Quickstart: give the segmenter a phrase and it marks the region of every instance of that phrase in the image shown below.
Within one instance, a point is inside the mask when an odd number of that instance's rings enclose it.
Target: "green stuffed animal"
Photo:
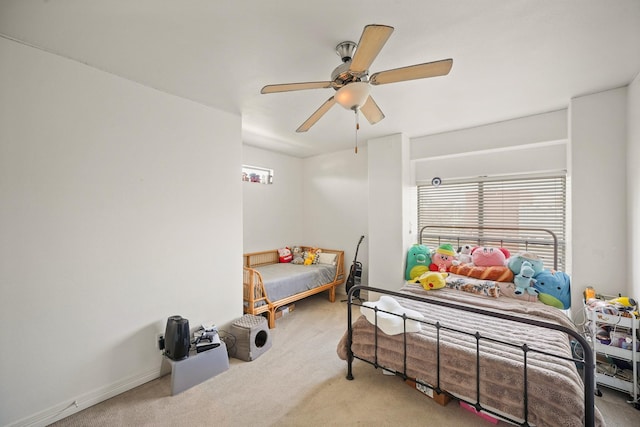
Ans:
[[[426,272],[429,271],[429,266],[431,263],[430,251],[427,246],[419,244],[415,244],[408,250],[405,276],[405,280],[412,280]]]

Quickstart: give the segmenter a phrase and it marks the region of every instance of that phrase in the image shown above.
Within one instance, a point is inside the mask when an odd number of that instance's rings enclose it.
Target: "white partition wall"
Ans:
[[[626,254],[627,246],[627,88],[624,87],[572,99],[570,109],[570,173],[572,214],[570,221],[572,229],[572,306],[574,313],[581,307],[582,292],[586,286],[594,286],[599,292],[612,294],[632,292],[627,277]]]
[[[369,193],[369,286],[392,290],[398,290],[404,283],[404,265],[406,252],[411,243],[410,229],[411,203],[412,192],[409,145],[409,138],[401,134],[397,134],[368,141]]]

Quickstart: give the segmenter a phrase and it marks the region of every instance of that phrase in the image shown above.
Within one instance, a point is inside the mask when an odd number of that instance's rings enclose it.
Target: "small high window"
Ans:
[[[265,184],[273,184],[273,169],[266,168],[253,166],[243,165],[242,168],[242,181],[249,182]]]

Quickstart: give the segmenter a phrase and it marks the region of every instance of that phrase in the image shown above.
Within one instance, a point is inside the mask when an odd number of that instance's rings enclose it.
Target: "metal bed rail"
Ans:
[[[558,239],[556,235],[553,231],[542,228],[508,227],[474,226],[426,225],[420,229],[419,238],[419,243],[422,244],[427,239],[432,239],[440,242],[444,241],[448,243],[456,242],[459,247],[462,243],[472,242],[478,245],[495,244],[506,247],[508,244],[512,246],[522,245],[529,251],[529,247],[542,246],[552,247],[553,252],[552,261],[553,259],[554,270],[558,270]],[[513,232],[514,236],[504,237],[505,232]],[[425,230],[441,230],[442,232],[431,232],[425,233]],[[467,233],[475,230],[476,233]],[[496,235],[491,233],[496,231]]]

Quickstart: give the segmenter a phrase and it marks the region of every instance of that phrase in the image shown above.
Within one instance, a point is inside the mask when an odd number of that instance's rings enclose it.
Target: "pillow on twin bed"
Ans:
[[[315,255],[318,261],[317,263],[322,264],[335,265],[336,261],[336,254],[332,253],[328,253],[320,252],[321,253]]]

